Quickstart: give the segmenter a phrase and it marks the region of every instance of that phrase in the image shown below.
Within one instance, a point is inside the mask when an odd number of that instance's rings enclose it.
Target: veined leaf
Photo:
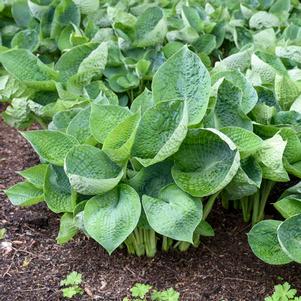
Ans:
[[[275,203],[274,202],[274,206],[281,215],[286,219],[298,214],[301,214],[301,195],[293,194],[282,198]]]
[[[203,119],[208,105],[210,88],[210,77],[208,72],[198,56],[189,50],[187,47],[183,47],[166,61],[158,70],[153,79],[152,85],[153,97],[156,103],[169,100],[174,100],[179,99],[187,102],[189,115],[189,125],[198,124]]]
[[[186,103],[180,100],[176,100],[174,101],[162,102],[151,108],[145,112],[138,127],[132,151],[132,155],[138,159],[143,166],[148,166],[164,160],[169,157],[178,150],[187,133],[188,115]]]
[[[277,265],[286,264],[291,262],[292,260],[285,254],[280,245],[277,238],[277,230],[282,221],[270,220],[264,220],[255,225],[251,230],[248,235],[248,241],[250,245],[252,250],[256,256],[265,262],[270,264]]]
[[[34,149],[42,159],[48,162],[59,166],[63,166],[64,161],[65,157],[71,148],[76,145],[79,144],[76,138],[58,131],[37,130],[33,131],[29,131],[21,133],[30,143]]]
[[[20,182],[22,183],[18,183],[11,187],[7,190],[5,190],[5,192],[12,204],[18,206],[29,206],[34,205],[42,201],[43,201],[43,191],[32,184],[28,182]]]
[[[214,129],[191,130],[175,156],[175,164],[172,170],[172,175],[176,183],[181,189],[194,196],[202,197],[216,193],[225,187],[232,179],[238,170],[240,157],[239,153],[234,144],[229,138],[220,132]]]
[[[29,182],[35,186],[40,189],[43,189],[44,182],[48,164],[39,164],[35,166],[34,166],[19,172],[19,174],[23,177]]]
[[[73,214],[69,213],[65,213],[61,218],[60,222],[60,226],[58,236],[57,234],[56,240],[58,244],[64,244],[68,242],[77,234],[78,230],[76,226],[74,221]]]
[[[85,195],[102,194],[114,188],[122,178],[123,172],[121,168],[111,160],[104,152],[97,148],[89,145],[80,145],[71,149],[67,155],[65,161],[65,169],[72,187],[78,192]]]
[[[70,183],[62,167],[53,166],[49,165],[46,173],[44,187],[44,191],[45,201],[50,210],[56,213],[67,212],[73,212],[76,204],[76,194],[72,191]]]
[[[98,195],[90,199],[87,203],[84,210],[84,226],[89,235],[105,248],[108,252],[110,254],[128,237],[138,224],[141,212],[141,205],[139,197],[135,190],[129,186],[124,184],[121,184],[113,190],[103,195]]]
[[[177,240],[190,242],[193,243],[193,235],[194,231],[202,219],[202,204],[200,200],[193,198],[181,190],[174,184],[164,187],[160,192],[158,198],[155,198],[145,195],[142,198],[143,207],[148,221],[151,227],[157,232],[163,235]]]

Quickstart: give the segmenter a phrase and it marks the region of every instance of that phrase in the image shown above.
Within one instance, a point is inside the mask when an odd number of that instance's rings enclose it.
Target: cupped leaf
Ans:
[[[137,129],[139,124],[140,118],[140,111],[138,113],[131,115],[125,119],[120,123],[109,133],[104,141],[102,150],[115,162],[123,162],[129,159],[134,141]]]
[[[175,155],[175,164],[172,170],[172,175],[177,185],[183,190],[194,196],[202,197],[216,193],[225,187],[232,179],[238,170],[240,158],[239,153],[234,144],[229,138],[220,132],[214,129],[202,129],[198,130],[191,130],[184,141],[179,150]]]
[[[282,221],[270,220],[264,220],[255,225],[248,234],[248,241],[252,250],[255,255],[263,261],[269,264],[278,265],[290,263],[292,261],[284,252],[281,247],[277,238],[277,230]]]
[[[165,187],[160,192],[158,198],[155,198],[145,195],[142,198],[143,207],[148,221],[151,227],[157,232],[165,236],[178,240],[193,243],[193,233],[200,222],[202,218],[202,204],[199,199],[195,199],[190,196],[177,187],[174,183]]]
[[[214,120],[217,128],[220,128],[230,126],[235,126],[247,129],[248,131],[253,129],[251,120],[245,114],[241,108],[242,95],[242,91],[234,85],[229,81],[224,79],[221,85],[219,86],[216,103],[214,114]]]
[[[278,211],[284,218],[288,218],[293,216],[297,214],[301,214],[301,195],[293,194],[280,199],[275,204],[274,202],[274,206]]]
[[[223,193],[226,195],[229,200],[233,200],[240,199],[247,196],[253,195],[260,187],[262,179],[262,174],[261,169],[259,165],[253,157],[249,157],[241,161],[241,166],[236,174],[230,183],[226,187]]]
[[[79,145],[70,150],[65,159],[65,169],[72,187],[78,192],[85,195],[102,194],[114,188],[122,178],[123,174],[122,168],[112,161],[110,159],[104,152],[97,148],[89,145]]]
[[[94,137],[98,142],[103,143],[109,133],[120,123],[126,118],[132,114],[127,108],[119,106],[111,105],[104,105],[92,104],[91,108],[90,123],[90,128],[91,132]]]
[[[207,70],[198,56],[192,52],[185,46],[168,59],[158,70],[154,76],[152,84],[153,98],[156,103],[164,101],[177,99],[187,101],[189,116],[189,125],[198,124],[203,119],[208,105],[210,90],[210,77]]]
[[[301,227],[301,214],[299,214],[291,217],[286,220],[279,225],[277,233],[278,239],[281,246],[283,250],[290,259],[299,263],[301,263],[301,251],[300,247],[301,243],[300,231]]]
[[[28,182],[22,182],[16,184],[5,191],[6,194],[13,205],[20,206],[29,206],[34,205],[42,201],[43,201],[43,191],[32,184]]]
[[[78,144],[78,142],[75,137],[70,136],[58,131],[37,130],[33,131],[29,131],[21,133],[30,143],[34,149],[42,159],[54,165],[63,166],[65,157],[69,151],[72,147]]]
[[[71,186],[69,180],[64,171],[62,167],[53,166],[49,165],[47,170],[45,178],[44,189],[45,202],[46,202],[49,209],[56,213],[67,212],[73,212],[76,204],[76,194],[72,191]]]
[[[166,21],[163,14],[163,10],[159,7],[155,6],[147,9],[138,17],[136,24],[136,40],[133,44],[137,47],[145,47],[154,46],[163,42],[167,31],[167,26]]]
[[[261,138],[252,132],[243,128],[231,126],[227,127],[225,127],[219,130],[226,135],[232,140],[239,150],[241,159],[243,159],[249,156],[254,154],[261,148],[263,141]]]
[[[90,199],[87,203],[84,210],[84,226],[89,235],[107,250],[110,255],[127,237],[128,237],[138,224],[141,212],[141,205],[139,197],[136,191],[128,185],[121,184],[113,190],[103,195],[98,195]]]
[[[141,114],[143,115],[147,109],[151,108],[154,104],[152,94],[146,87],[145,90],[137,97],[136,97],[131,105],[130,109],[132,112],[136,112],[139,110],[141,110]]]
[[[58,236],[57,234],[56,240],[58,244],[64,244],[68,242],[78,233],[78,229],[75,224],[73,216],[73,214],[69,213],[65,213],[61,218],[60,222],[60,226]]]
[[[71,120],[66,130],[66,133],[71,136],[74,136],[81,144],[90,142],[93,138],[90,129],[90,121],[91,107],[89,106],[77,113],[75,117]]]
[[[35,186],[40,189],[43,189],[44,182],[48,164],[39,164],[35,166],[34,166],[19,172],[19,174],[23,177],[29,182]]]
[[[188,119],[188,113],[185,101],[177,100],[164,102],[159,103],[145,112],[138,127],[132,151],[132,155],[137,158],[142,165],[147,166],[151,165],[164,160],[176,152],[179,148],[187,133]]]
[[[58,80],[58,73],[43,63],[35,56],[29,51],[24,49],[13,49],[0,53],[0,61],[6,70],[12,75],[19,80],[24,82],[28,86],[42,90],[54,90],[55,88],[54,80]]]

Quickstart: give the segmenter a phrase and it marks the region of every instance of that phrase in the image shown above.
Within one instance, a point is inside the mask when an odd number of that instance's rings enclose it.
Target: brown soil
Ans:
[[[292,264],[278,267],[265,265],[253,255],[248,246],[246,233],[249,229],[237,213],[229,213],[218,207],[214,211],[209,219],[216,231],[216,237],[205,240],[198,249],[192,249],[185,253],[173,252],[167,254],[159,252],[157,256],[152,259],[129,256],[122,250],[115,252],[112,256],[108,256],[98,244],[80,235],[72,242],[63,246],[56,245],[55,239],[58,228],[58,216],[52,213],[42,204],[26,209],[13,207],[1,191],[0,196],[0,228],[7,228],[6,241],[12,242],[12,251],[7,254],[0,253],[0,300],[10,301],[19,300],[26,301],[45,300],[49,301],[62,300],[59,284],[60,280],[73,270],[83,274],[83,287],[87,292],[76,300],[89,300],[120,301],[128,292],[130,287],[137,282],[148,283],[160,289],[173,287],[179,291],[183,301],[202,300],[228,301],[249,300],[261,301],[271,292],[275,283],[288,281],[297,288],[301,290],[301,266]],[[31,148],[18,133],[0,120],[0,189],[6,188],[22,179],[14,172],[36,164],[38,160]]]

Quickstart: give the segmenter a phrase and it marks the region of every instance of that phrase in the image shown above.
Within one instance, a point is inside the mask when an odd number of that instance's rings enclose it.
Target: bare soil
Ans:
[[[58,229],[59,217],[48,210],[43,203],[26,209],[12,206],[3,193],[0,191],[0,228],[6,228],[7,232],[5,242],[12,242],[12,250],[8,252],[0,252],[0,301],[7,301],[51,301],[62,300],[59,284],[60,280],[73,270],[83,274],[84,295],[73,300],[90,300],[121,301],[128,293],[131,286],[137,282],[148,283],[160,289],[172,287],[181,292],[181,301],[205,300],[226,301],[253,300],[259,301],[272,292],[274,284],[288,281],[298,289],[301,290],[301,265],[269,266],[258,260],[252,253],[247,242],[248,225],[244,224],[240,215],[236,212],[228,212],[217,205],[208,220],[214,226],[216,233],[215,238],[205,239],[200,247],[184,253],[176,252],[165,253],[159,252],[155,259],[139,258],[127,255],[124,250],[119,250],[109,257],[96,242],[81,235],[69,244],[62,246],[56,244],[55,239]],[[10,128],[0,120],[0,189],[4,189],[22,180],[15,172],[36,164],[39,160],[31,148],[15,129]]]

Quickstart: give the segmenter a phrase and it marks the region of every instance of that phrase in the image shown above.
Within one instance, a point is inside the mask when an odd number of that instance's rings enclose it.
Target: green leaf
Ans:
[[[71,108],[73,109],[59,111],[53,115],[52,121],[48,124],[48,129],[53,131],[58,130],[65,133],[68,126],[73,118],[79,113],[80,109],[78,108]]]
[[[67,298],[71,298],[79,294],[80,295],[84,294],[83,293],[83,291],[80,287],[76,286],[69,286],[71,287],[62,288],[61,290],[63,293],[63,297]]]
[[[241,108],[242,97],[242,93],[240,89],[235,86],[227,80],[223,80],[222,84],[219,86],[216,104],[214,113],[215,115],[214,120],[217,128],[221,128],[229,126],[235,126],[247,129],[248,131],[253,129],[251,120],[244,113]]]
[[[91,14],[97,11],[99,7],[99,1],[97,0],[73,0],[74,3],[79,7],[82,14],[87,14],[85,15]]]
[[[300,235],[301,221],[301,214],[290,217],[279,225],[277,233],[279,242],[283,250],[290,259],[296,262],[301,263],[301,251],[300,247],[301,241]]]
[[[11,11],[13,17],[17,25],[21,27],[28,27],[32,18],[30,12],[28,5],[26,0],[18,0],[12,2]]]
[[[219,130],[226,135],[232,140],[239,150],[241,159],[247,158],[251,155],[255,154],[261,147],[263,143],[263,140],[258,136],[252,132],[243,128],[242,128],[232,126],[226,127],[225,127]]]
[[[255,155],[255,157],[259,163],[263,173],[263,178],[278,182],[285,182],[289,180],[289,177],[283,165],[283,155],[287,142],[283,140],[279,134],[275,134],[272,138],[264,140],[261,148]]]
[[[19,172],[19,174],[29,182],[35,186],[40,189],[43,189],[44,182],[48,164],[39,164],[35,166],[34,166]]]
[[[73,212],[76,204],[76,194],[71,190],[71,186],[69,181],[62,167],[58,167],[49,165],[46,173],[44,187],[44,193],[45,201],[50,210],[56,213],[67,212]]]
[[[172,184],[162,188],[157,199],[146,195],[145,194],[142,198],[143,207],[148,221],[151,227],[157,232],[163,235],[179,241],[185,241],[193,243],[193,233],[200,222],[202,218],[202,204],[200,200],[193,198],[181,190],[176,185]]]
[[[120,123],[109,133],[104,141],[102,150],[115,162],[123,162],[129,159],[134,141],[137,129],[139,124],[140,118],[140,112],[137,113],[126,118]]]
[[[154,301],[179,301],[180,299],[180,294],[173,289],[174,288],[170,288],[168,289],[160,292],[158,291],[154,291],[151,296],[151,299]]]
[[[42,201],[43,201],[43,190],[39,189],[30,183],[28,182],[20,182],[22,183],[18,183],[11,187],[7,190],[5,190],[5,192],[12,204],[18,206],[29,206],[34,205]]]
[[[57,131],[39,130],[32,131],[22,132],[21,133],[30,143],[34,149],[42,159],[48,162],[59,166],[63,166],[65,158],[70,149],[74,146],[78,144],[78,141],[73,137]]]
[[[277,27],[280,25],[280,21],[277,16],[274,15],[265,11],[259,11],[252,15],[252,16],[249,21],[249,25],[251,28],[260,29],[264,28]]]
[[[122,168],[116,164],[102,151],[94,146],[86,145],[80,145],[71,149],[65,159],[65,170],[72,187],[78,192],[85,195],[102,194],[114,188],[122,178],[123,174]]]
[[[136,40],[133,44],[137,47],[145,47],[154,46],[162,43],[165,37],[167,30],[167,25],[161,8],[154,6],[156,7],[151,7],[145,10],[138,18],[136,24]]]
[[[198,124],[203,119],[208,105],[210,89],[210,77],[208,72],[199,57],[188,49],[189,48],[185,46],[177,52],[166,61],[158,70],[154,76],[152,84],[153,98],[156,103],[169,100],[182,100],[187,102],[189,115],[189,125]]]
[[[38,48],[39,44],[39,38],[37,30],[27,29],[26,30],[20,31],[14,36],[11,42],[12,49],[13,48],[22,48],[27,49],[31,51],[35,51]]]
[[[69,213],[65,213],[61,218],[60,223],[60,227],[58,235],[56,238],[57,243],[60,244],[64,244],[68,242],[77,234],[78,230],[76,226],[75,225],[73,218],[73,214]]]
[[[211,225],[207,222],[203,220],[198,224],[198,225],[196,229],[195,230],[194,235],[199,235],[207,237],[213,237],[215,234],[214,230]]]
[[[248,158],[241,161],[241,166],[236,174],[230,183],[226,187],[223,192],[227,197],[230,200],[242,199],[244,197],[253,195],[260,187],[262,180],[262,173],[261,169],[259,165],[253,157]]]
[[[0,61],[6,70],[12,75],[19,80],[24,82],[27,86],[41,90],[54,90],[55,88],[54,80],[58,80],[58,74],[52,69],[44,64],[35,56],[27,50],[23,49],[12,49],[7,51],[0,53]]]
[[[172,175],[176,183],[181,189],[194,196],[202,197],[216,193],[225,187],[232,179],[238,170],[240,157],[239,153],[231,140],[226,136],[220,132],[214,129],[201,129],[199,130],[190,131],[188,135],[182,144],[179,150],[175,155],[175,164],[172,170]]]
[[[66,133],[71,136],[75,137],[81,144],[85,143],[89,143],[92,139],[93,138],[90,131],[90,118],[91,108],[92,107],[88,106],[86,108],[77,113],[75,117],[71,120],[66,130]]]
[[[288,218],[293,216],[297,214],[301,214],[301,195],[295,195],[293,194],[282,198],[275,203],[274,202],[274,206],[278,211],[284,218]]]
[[[138,127],[132,151],[132,155],[137,158],[140,163],[145,167],[164,160],[176,152],[179,148],[187,133],[188,115],[186,103],[180,100],[176,100],[174,101],[162,102],[151,108],[145,112]]]
[[[289,110],[289,109],[296,99],[300,94],[298,87],[295,82],[290,79],[289,77],[280,75],[277,74],[275,78],[275,94],[278,102],[283,110]]]
[[[136,112],[140,110],[142,115],[146,112],[145,111],[152,107],[154,104],[152,96],[152,92],[145,88],[143,92],[138,96],[135,98],[131,105],[130,109],[132,112]]]
[[[130,111],[124,107],[112,105],[104,105],[92,104],[91,109],[90,124],[90,128],[91,132],[94,137],[98,142],[103,143],[109,133],[120,123],[126,118],[131,115]]]
[[[251,230],[248,235],[248,241],[252,250],[256,256],[266,263],[276,265],[280,265],[290,263],[292,260],[285,254],[280,245],[277,238],[277,230],[282,221],[270,220],[264,220],[255,225]]]
[[[139,197],[136,191],[128,185],[120,184],[118,187],[103,195],[98,195],[89,200],[86,205],[84,211],[84,226],[89,235],[105,248],[108,252],[110,254],[128,237],[138,224],[141,212],[141,206]]]
[[[146,294],[151,290],[152,286],[144,284],[138,283],[137,283],[130,289],[132,296],[133,297],[137,297],[142,298],[146,297]]]
[[[60,286],[64,286],[79,285],[82,283],[82,274],[79,273],[75,271],[74,271],[67,275],[67,277],[65,279],[61,280],[60,285]]]

